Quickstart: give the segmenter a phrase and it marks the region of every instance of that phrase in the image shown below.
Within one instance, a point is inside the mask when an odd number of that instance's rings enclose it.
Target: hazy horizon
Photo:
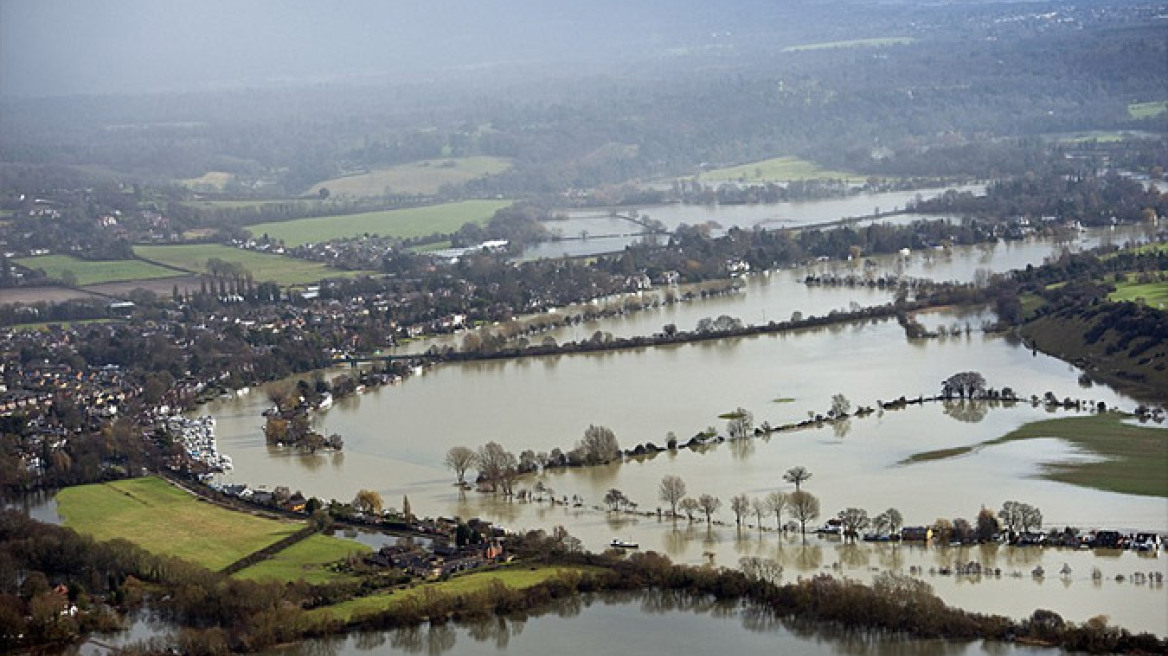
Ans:
[[[241,2],[210,0],[196,3],[149,0],[0,0],[0,97],[23,97],[187,91],[373,78],[397,81],[425,71],[514,62],[610,62],[686,48],[733,47],[736,28],[763,33],[779,33],[807,11],[838,11],[823,4],[801,0],[777,3],[737,0],[732,4],[600,1],[577,6],[525,0],[445,3],[351,1],[339,6],[302,0]]]

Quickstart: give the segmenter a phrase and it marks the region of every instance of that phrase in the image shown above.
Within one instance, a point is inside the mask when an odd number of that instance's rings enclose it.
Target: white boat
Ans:
[[[620,538],[613,538],[610,543],[610,547],[621,549],[639,549],[639,543],[618,539]]]
[[[333,403],[333,398],[330,392],[324,392],[320,401],[318,404],[318,410],[326,410],[332,407]]]

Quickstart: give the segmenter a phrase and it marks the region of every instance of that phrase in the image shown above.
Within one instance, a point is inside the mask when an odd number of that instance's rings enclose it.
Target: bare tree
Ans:
[[[860,532],[869,526],[871,522],[866,510],[852,507],[849,507],[844,510],[839,512],[837,516],[841,523],[845,539],[850,538],[853,542],[857,538]]]
[[[712,515],[721,507],[722,503],[719,498],[708,494],[703,494],[699,496],[697,503],[701,511],[706,516],[707,524],[711,524]]]
[[[699,502],[691,497],[685,497],[679,502],[679,506],[686,515],[689,521],[692,522],[694,518],[694,514],[699,510]]]
[[[585,465],[591,465],[604,464],[620,458],[620,448],[613,432],[608,427],[591,425],[585,430],[583,438],[578,445]]]
[[[748,437],[753,430],[753,414],[743,408],[739,407],[733,413],[728,414],[727,431],[730,439],[740,439]]]
[[[784,480],[795,485],[797,492],[801,490],[801,484],[810,479],[813,475],[802,465],[790,468],[783,476]]]
[[[750,498],[745,494],[738,494],[731,498],[730,506],[732,511],[735,515],[736,521],[736,525],[741,526],[742,520],[742,516],[750,510]]]
[[[670,508],[671,516],[676,516],[679,502],[685,497],[686,489],[686,485],[681,477],[674,475],[667,475],[663,477],[659,486],[659,497],[662,502],[669,504]]]
[[[457,484],[461,486],[465,485],[465,475],[468,469],[477,465],[477,456],[474,451],[467,447],[463,446],[454,446],[449,449],[445,457],[445,465],[449,468],[453,470],[457,478]]]
[[[750,503],[751,512],[755,515],[757,527],[761,529],[763,526],[763,517],[770,512],[765,499],[753,498]]]
[[[776,526],[777,530],[782,530],[782,515],[789,502],[789,494],[779,491],[775,491],[768,494],[765,501],[769,511],[776,516]]]
[[[513,454],[505,450],[500,444],[492,441],[480,448],[477,455],[477,466],[481,477],[490,485],[492,490],[496,490],[502,487],[505,494],[509,494],[508,487],[513,482],[517,469],[517,460]]]
[[[819,517],[820,511],[820,503],[817,497],[807,492],[798,490],[789,495],[791,512],[794,517],[800,524],[801,534],[806,535],[806,524],[813,521]]]

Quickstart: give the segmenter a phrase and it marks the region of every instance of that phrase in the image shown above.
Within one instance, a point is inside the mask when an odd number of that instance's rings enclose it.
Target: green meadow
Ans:
[[[275,239],[282,239],[289,247],[369,234],[404,238],[425,236],[436,233],[445,234],[455,232],[466,222],[485,223],[498,210],[512,203],[505,200],[472,200],[413,208],[300,219],[251,225],[247,229],[255,236],[266,234]]]
[[[435,195],[443,185],[457,185],[486,176],[504,172],[511,168],[511,161],[506,158],[482,156],[471,157],[435,159],[409,163],[331,179],[317,183],[307,192],[312,196],[316,196],[321,188],[327,188],[332,196],[376,197],[388,194],[402,194]]]
[[[213,570],[218,570],[299,530],[303,524],[271,520],[244,513],[230,511],[202,501],[158,478],[151,477],[65,488],[57,494],[58,507],[66,526],[99,540],[125,539],[153,553],[181,558]]]
[[[135,253],[140,257],[197,274],[206,272],[208,260],[215,258],[228,262],[237,263],[250,273],[257,282],[271,281],[284,286],[314,283],[324,278],[357,275],[357,272],[344,272],[327,267],[323,264],[284,256],[240,249],[218,244],[185,244],[181,245],[140,245],[134,247]]]
[[[61,280],[69,271],[73,275],[76,285],[83,286],[111,282],[164,278],[181,275],[179,272],[139,260],[88,261],[67,255],[45,255],[33,257],[17,258],[12,261],[30,269],[42,269],[50,279]]]

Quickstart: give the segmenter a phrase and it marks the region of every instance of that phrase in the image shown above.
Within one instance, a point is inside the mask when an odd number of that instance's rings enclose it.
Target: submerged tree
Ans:
[[[659,487],[659,497],[662,502],[669,504],[670,508],[671,516],[676,516],[678,505],[684,498],[686,493],[686,485],[681,477],[674,475],[667,475],[662,478]]]
[[[773,491],[767,495],[765,502],[770,512],[774,514],[776,518],[776,526],[777,530],[782,530],[782,515],[789,502],[789,495],[781,491]]]
[[[741,526],[742,520],[742,516],[748,512],[750,508],[750,498],[745,494],[739,494],[731,497],[730,508],[735,515],[736,525]]]
[[[806,535],[806,524],[813,521],[819,517],[820,511],[820,503],[818,498],[812,494],[801,490],[789,494],[791,512],[794,517],[800,524],[801,534]]]
[[[468,470],[476,465],[477,457],[474,451],[467,447],[463,446],[454,446],[449,449],[445,457],[445,465],[449,468],[453,470],[457,478],[457,484],[461,486],[465,484],[465,475]]]
[[[603,426],[590,425],[585,431],[583,437],[578,446],[584,465],[595,465],[607,463],[620,458],[620,448],[612,430]]]
[[[698,507],[705,516],[708,525],[711,523],[713,514],[721,507],[722,503],[719,498],[708,494],[701,494],[697,501]]]

